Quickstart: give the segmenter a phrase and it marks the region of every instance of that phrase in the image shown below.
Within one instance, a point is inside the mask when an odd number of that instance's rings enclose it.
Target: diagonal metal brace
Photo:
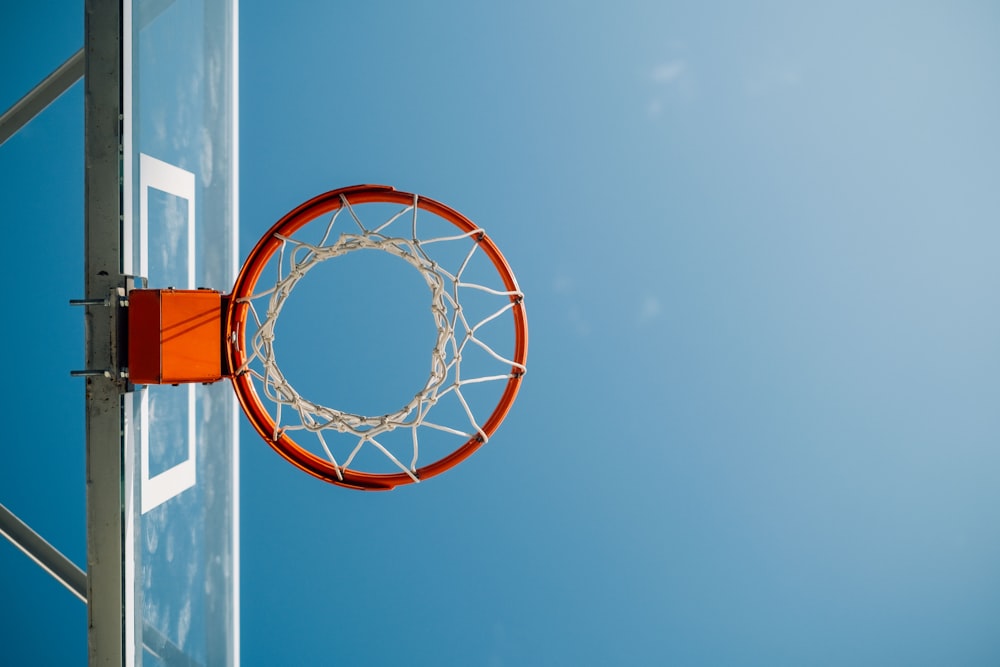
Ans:
[[[86,603],[87,587],[86,573],[0,503],[0,533],[82,601]]]
[[[85,68],[84,51],[82,48],[44,79],[23,97],[0,116],[0,146],[84,76]]]

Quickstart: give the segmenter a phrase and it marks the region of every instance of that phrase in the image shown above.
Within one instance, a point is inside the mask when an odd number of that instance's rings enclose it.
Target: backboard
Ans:
[[[91,602],[118,594],[122,619],[120,657],[114,642],[91,635],[91,663],[137,665],[239,665],[239,478],[238,407],[229,383],[141,387],[119,381],[120,428],[112,435],[120,452],[120,483],[101,471],[92,451],[99,447],[100,430],[88,423],[88,480],[92,486],[120,484],[122,540],[117,548],[90,509],[88,519],[89,538],[88,568],[100,576],[91,585]],[[115,3],[90,2],[120,12],[120,35],[88,27],[88,50],[103,36],[117,37],[120,48],[120,228],[114,244],[108,231],[105,248],[118,247],[119,278],[126,291],[132,284],[185,289],[208,287],[228,292],[236,276],[238,216],[237,41],[237,0],[125,0]],[[112,558],[121,559],[120,586],[101,573],[102,563]],[[88,233],[88,266],[95,266],[91,253],[102,253],[101,237],[92,229]],[[91,625],[112,623],[111,614],[91,610]],[[98,197],[96,179],[88,177],[88,197]],[[111,336],[119,359],[126,341]],[[105,19],[90,8],[88,19],[95,24]],[[88,142],[88,170],[97,167]]]

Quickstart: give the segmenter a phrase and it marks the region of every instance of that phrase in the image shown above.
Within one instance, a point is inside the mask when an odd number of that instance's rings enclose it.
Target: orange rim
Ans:
[[[225,350],[229,373],[242,409],[260,436],[284,458],[300,469],[318,478],[339,486],[367,490],[386,490],[415,481],[406,473],[366,473],[345,468],[339,469],[331,462],[312,453],[296,443],[288,434],[280,431],[260,399],[249,372],[236,373],[247,364],[245,333],[249,304],[239,300],[252,296],[258,280],[266,265],[284,242],[275,235],[290,236],[314,219],[343,207],[342,196],[352,205],[370,203],[413,204],[415,195],[382,185],[357,185],[330,191],[307,201],[284,216],[261,238],[242,266],[226,309]],[[507,415],[519,390],[527,355],[527,319],[521,296],[511,296],[515,335],[515,343],[511,375],[496,407],[481,428],[489,438]],[[482,437],[476,434],[450,454],[434,462],[416,469],[415,476],[420,480],[428,479],[453,467],[467,458],[483,445]],[[493,264],[508,291],[519,292],[516,280],[504,256],[486,234],[476,236],[477,243]],[[417,197],[418,208],[436,215],[452,223],[465,234],[479,229],[467,218],[450,207],[428,198]]]

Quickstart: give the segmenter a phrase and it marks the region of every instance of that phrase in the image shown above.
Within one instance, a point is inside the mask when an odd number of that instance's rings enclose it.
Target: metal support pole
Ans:
[[[120,263],[122,205],[121,180],[123,129],[123,0],[85,0],[85,252],[84,299],[103,299],[125,286]],[[128,646],[123,608],[125,597],[125,503],[123,483],[124,460],[122,396],[126,389],[125,381],[115,373],[86,377],[86,426],[88,654],[90,667],[120,667],[131,662],[133,648]],[[85,353],[87,369],[119,369],[117,338],[118,334],[118,308],[89,308],[85,312]]]
[[[84,49],[80,49],[23,97],[0,116],[0,146],[84,76],[85,64]]]

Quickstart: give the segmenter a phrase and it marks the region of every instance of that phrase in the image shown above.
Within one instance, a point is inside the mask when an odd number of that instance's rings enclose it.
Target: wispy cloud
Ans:
[[[651,78],[655,83],[662,84],[669,84],[677,80],[684,74],[687,66],[684,60],[677,59],[666,62],[654,66],[651,72]]]
[[[648,117],[653,118],[659,117],[666,111],[671,100],[678,99],[686,100],[691,99],[693,91],[691,69],[688,62],[682,58],[673,58],[654,65],[647,70],[646,76],[651,85],[652,91],[651,97],[646,105],[646,113]]]
[[[662,306],[659,298],[654,295],[646,295],[640,304],[638,312],[637,320],[639,324],[645,324],[651,321],[659,318],[662,313]]]

